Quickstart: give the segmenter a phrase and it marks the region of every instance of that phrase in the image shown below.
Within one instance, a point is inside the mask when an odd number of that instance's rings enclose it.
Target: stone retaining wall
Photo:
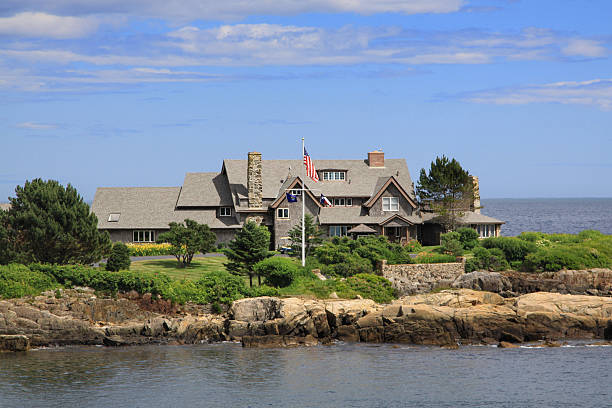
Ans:
[[[438,287],[450,287],[457,277],[463,274],[465,269],[465,258],[461,257],[457,259],[460,262],[448,263],[414,264],[407,264],[389,265],[386,260],[381,261],[379,268],[380,274],[391,282],[393,286],[398,292],[400,296],[417,294],[422,293],[427,293]]]

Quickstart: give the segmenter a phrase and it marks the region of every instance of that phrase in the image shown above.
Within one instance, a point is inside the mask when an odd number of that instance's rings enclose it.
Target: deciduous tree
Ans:
[[[180,266],[183,267],[190,265],[195,254],[199,252],[204,254],[213,250],[216,240],[216,236],[206,224],[201,224],[187,218],[184,223],[170,222],[170,230],[159,235],[157,241],[171,244],[171,248],[170,252],[175,256]]]

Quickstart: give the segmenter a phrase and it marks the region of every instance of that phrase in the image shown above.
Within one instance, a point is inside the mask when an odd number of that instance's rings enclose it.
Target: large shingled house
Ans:
[[[277,248],[288,244],[288,231],[300,223],[302,212],[301,198],[305,197],[305,211],[314,217],[328,236],[359,236],[373,234],[386,235],[390,240],[402,242],[415,238],[425,244],[439,244],[440,225],[436,223],[434,214],[420,211],[416,201],[414,187],[406,161],[402,159],[386,159],[382,151],[374,151],[364,160],[315,160],[320,181],[316,183],[306,176],[302,160],[262,160],[261,153],[250,152],[247,160],[225,160],[219,173],[187,173],[181,187],[102,187],[97,189],[92,208],[99,220],[98,229],[109,231],[112,241],[135,242],[154,242],[158,234],[168,229],[168,223],[191,219],[208,225],[216,233],[218,242],[228,242],[249,219],[269,227],[272,235],[272,245]],[[502,221],[480,214],[479,203],[475,203],[462,218],[462,223],[478,230],[482,237],[500,236]],[[298,196],[297,202],[288,202],[286,195],[288,191]],[[334,206],[322,206],[320,198],[324,194]],[[302,185],[306,190],[302,196]]]

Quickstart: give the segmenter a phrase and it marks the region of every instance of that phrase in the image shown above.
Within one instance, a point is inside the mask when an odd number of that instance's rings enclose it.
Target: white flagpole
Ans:
[[[303,183],[302,188],[302,244],[302,255],[301,259],[302,267],[306,266],[305,265],[305,180],[302,180]],[[304,139],[302,136],[302,161],[304,158],[304,152],[305,148],[304,143]]]

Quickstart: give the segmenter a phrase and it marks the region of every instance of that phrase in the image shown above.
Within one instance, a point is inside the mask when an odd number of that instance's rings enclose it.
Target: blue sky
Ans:
[[[90,201],[98,186],[181,186],[185,171],[219,171],[223,158],[246,158],[247,151],[260,150],[265,158],[300,158],[300,138],[304,136],[312,159],[365,158],[368,151],[381,147],[389,157],[406,159],[415,182],[420,169],[442,154],[453,157],[481,180],[481,197],[612,197],[612,3],[608,0],[319,0],[313,1],[293,0],[2,0],[0,8],[0,202],[13,195],[15,186],[36,177],[71,183]]]

